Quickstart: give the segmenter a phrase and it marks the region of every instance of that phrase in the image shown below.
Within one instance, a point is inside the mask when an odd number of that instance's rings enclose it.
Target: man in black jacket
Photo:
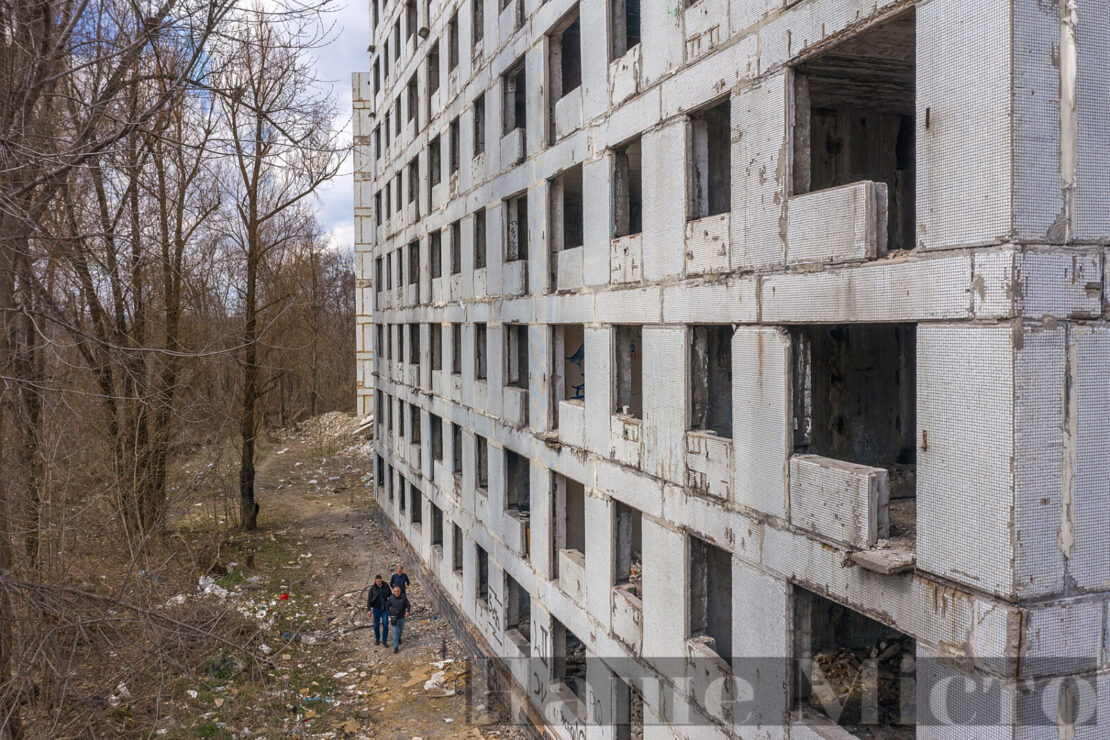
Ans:
[[[411,605],[408,599],[399,586],[394,586],[391,594],[387,600],[387,609],[392,625],[393,653],[398,652],[405,621],[411,610]]]
[[[389,590],[385,587],[382,575],[376,575],[374,585],[370,587],[367,605],[367,613],[373,620],[375,639],[375,645],[379,645],[384,641],[388,641],[389,629],[389,621],[386,604],[389,594]]]

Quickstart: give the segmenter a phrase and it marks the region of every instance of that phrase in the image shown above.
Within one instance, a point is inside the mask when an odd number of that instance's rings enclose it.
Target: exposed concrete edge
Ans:
[[[434,601],[442,616],[448,623],[464,647],[472,655],[479,655],[488,659],[499,675],[502,691],[512,696],[508,708],[513,721],[536,740],[543,740],[550,736],[541,729],[547,725],[524,691],[518,686],[507,667],[451,599],[436,576],[425,567],[424,563],[404,536],[395,526],[378,503],[372,502],[369,513],[372,519],[389,538],[392,545],[396,548],[409,571],[418,575],[422,587]]]

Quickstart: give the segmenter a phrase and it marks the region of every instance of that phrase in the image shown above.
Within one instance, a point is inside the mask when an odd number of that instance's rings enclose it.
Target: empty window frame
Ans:
[[[730,120],[731,100],[727,97],[719,103],[690,115],[688,155],[688,219],[693,220],[729,212],[731,205],[731,135]]]
[[[485,117],[486,119],[484,93],[482,93],[474,100],[473,109],[473,152],[475,156],[483,153],[485,149]]]
[[[644,737],[644,699],[642,693],[631,684],[614,676],[615,722],[615,740],[631,740]]]
[[[502,75],[503,101],[503,123],[502,134],[508,134],[518,128],[522,130],[526,128],[526,102],[527,80],[525,64],[522,58]]]
[[[796,585],[792,590],[795,665],[801,669],[794,686],[796,709],[812,708],[853,732],[861,725],[867,729],[866,737],[883,738],[913,737],[916,723],[916,641],[908,635]]]
[[[451,17],[448,24],[447,34],[448,38],[448,72],[452,71],[458,67],[459,59],[459,21],[457,10]]]
[[[381,63],[381,59],[376,59],[373,66],[373,91],[375,96],[380,94],[382,85]]]
[[[393,27],[393,48],[394,52],[393,56],[394,62],[399,61],[400,57],[401,39],[400,19],[398,18]]]
[[[475,477],[476,487],[484,492],[488,487],[488,460],[489,454],[488,443],[485,437],[479,435],[475,435]]]
[[[614,351],[614,412],[629,415],[636,418],[643,418],[643,386],[642,326],[618,325],[613,330],[615,344]]]
[[[436,230],[431,233],[429,239],[429,253],[431,277],[437,279],[442,277],[442,230]]]
[[[372,36],[377,29],[380,19],[380,5],[379,7],[380,0],[372,0],[371,5],[371,11],[372,15],[371,24],[371,32]]]
[[[577,4],[557,25],[549,37],[549,65],[552,100],[557,101],[580,87],[582,76],[581,43],[581,29],[579,9]]]
[[[706,645],[731,665],[732,661],[732,559],[730,553],[692,535],[688,535],[688,598],[690,637],[703,639]]]
[[[557,325],[555,329],[556,370],[554,387],[557,393],[556,400],[564,400],[585,401],[585,378],[584,374],[585,362],[584,329],[582,324]]]
[[[452,275],[461,273],[461,221],[454,221],[450,227],[450,242],[451,252],[450,269]]]
[[[430,430],[431,452],[433,460],[441,463],[443,459],[443,423],[441,417],[432,413],[430,416]]]
[[[455,117],[450,123],[449,128],[449,141],[450,173],[453,174],[457,173],[460,167],[461,155],[460,146],[461,148],[460,123],[459,118]]]
[[[883,182],[887,185],[888,203],[887,247],[893,250],[914,248],[915,200],[915,179],[916,41],[915,14],[912,10],[851,37],[798,66],[794,75],[794,194],[801,194],[863,181]]]
[[[505,260],[509,262],[517,260],[528,260],[528,223],[527,190],[505,200]]]
[[[442,510],[435,503],[430,503],[430,508],[432,520],[432,548],[438,547],[442,552],[444,531],[444,519]]]
[[[407,121],[414,121],[414,132],[419,130],[420,127],[417,121],[419,104],[418,87],[417,75],[414,73],[410,79],[407,86],[407,103],[408,101]]]
[[[732,438],[732,368],[731,345],[733,330],[730,325],[690,326],[689,361],[689,429],[709,431],[726,438]]]
[[[527,515],[530,510],[530,463],[529,459],[510,450],[506,449],[504,453],[506,470],[506,509],[521,514]]]
[[[609,7],[610,12],[611,46],[611,61],[620,58],[630,49],[640,43],[640,0],[610,0]]]
[[[452,436],[452,472],[456,475],[461,475],[462,471],[462,431],[460,426],[456,424],[451,424]]]
[[[387,474],[385,480],[385,486],[390,504],[394,503],[394,471],[392,466],[387,466]]]
[[[474,269],[483,269],[487,266],[488,252],[486,221],[486,213],[485,209],[480,209],[474,213],[473,220],[473,238],[474,260]]]
[[[531,597],[528,591],[521,586],[516,580],[506,573],[504,577],[505,587],[504,591],[506,602],[506,631],[515,630],[521,640],[526,643],[530,643],[531,633]]]
[[[399,511],[403,517],[408,509],[408,500],[411,494],[409,487],[408,481],[402,476],[400,480],[399,499]]]
[[[381,124],[375,127],[373,134],[374,154],[376,160],[380,160],[382,157],[382,139]]]
[[[584,643],[572,632],[557,620],[553,619],[552,645],[553,649],[553,679],[564,683],[581,702],[587,702],[586,650]]]
[[[383,63],[384,71],[384,77],[388,79],[390,72],[390,56],[389,52],[390,46],[390,42],[388,38],[383,43],[382,57],[384,64]]]
[[[415,365],[419,364],[420,358],[420,328],[419,324],[413,323],[408,325],[409,333],[409,364]]]
[[[439,41],[437,40],[432,43],[427,56],[427,94],[430,102],[433,95],[440,87],[440,48]],[[429,106],[429,119],[434,113],[431,106]]]
[[[442,177],[442,167],[441,150],[442,134],[433,138],[429,145],[429,204],[431,201],[431,189],[440,184]]]
[[[521,388],[527,390],[529,379],[528,365],[529,359],[528,324],[504,324],[504,330],[506,341],[506,367],[505,382],[507,386]]]
[[[637,138],[614,150],[612,164],[613,237],[619,237],[642,233],[642,159],[641,137]]]
[[[911,535],[916,517],[913,504],[915,498],[916,424],[916,324],[848,324],[799,327],[793,330],[793,392],[795,416],[795,451],[888,470],[891,537]]]
[[[423,498],[420,489],[415,485],[411,483],[409,485],[411,504],[411,524],[418,525],[422,524],[423,504]]]
[[[416,4],[413,0],[409,0],[405,5],[405,15],[406,39],[412,38],[416,32],[418,24],[418,13]]]
[[[411,442],[418,445],[421,441],[421,418],[422,410],[417,406],[409,403],[408,407],[410,416],[410,426]]]
[[[615,579],[617,585],[633,587],[635,594],[640,595],[639,589],[642,578],[642,512],[618,501],[614,503],[615,509],[614,513]]]
[[[383,224],[383,202],[381,189],[375,195],[374,212],[375,210],[375,225],[379,227]],[[379,278],[378,289],[381,290],[381,283]]]
[[[402,123],[402,97],[399,93],[396,99],[396,106],[394,110],[394,135],[396,141],[400,138]]]
[[[383,190],[384,194],[384,213],[387,218],[391,215],[392,209],[392,204],[391,183],[387,182],[385,185]]]
[[[480,545],[475,544],[476,556],[476,597],[479,602],[486,603],[488,599],[489,575],[489,559],[487,551]]]
[[[451,564],[453,573],[462,574],[464,569],[463,550],[463,537],[461,529],[457,524],[452,524],[452,559]]]
[[[486,380],[488,373],[488,335],[486,323],[479,323],[475,325],[475,375],[477,380]]]
[[[584,237],[583,182],[581,165],[577,165],[554,179],[551,183],[552,230],[553,234],[552,251],[556,252],[582,246]]]
[[[408,246],[408,284],[415,285],[419,283],[420,273],[420,250],[418,241],[413,241]]]
[[[443,340],[442,325],[437,323],[433,323],[429,325],[430,341],[431,369],[438,372],[443,370]]]
[[[415,212],[415,216],[419,218],[418,190],[419,176],[419,168],[417,159],[414,157],[408,166],[408,202],[414,206]]]
[[[484,32],[485,17],[483,0],[472,0],[471,5],[471,18],[472,40],[473,44],[476,45],[483,40]]]
[[[461,374],[462,370],[462,325],[458,323],[451,324],[452,338],[452,374]]]
[[[556,525],[555,534],[556,551],[565,550],[577,552],[581,558],[585,555],[585,493],[583,484],[570,478],[554,473],[555,481]],[[556,556],[556,566],[560,559]]]

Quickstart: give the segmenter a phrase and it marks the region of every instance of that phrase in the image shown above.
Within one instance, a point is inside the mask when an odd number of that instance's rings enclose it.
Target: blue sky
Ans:
[[[318,75],[325,85],[331,85],[337,102],[337,124],[344,128],[344,142],[349,143],[351,139],[351,73],[368,69],[369,56],[366,50],[369,43],[369,0],[344,0],[335,4],[333,39],[330,44],[315,51]],[[336,178],[318,190],[317,216],[322,229],[327,232],[334,248],[348,254],[353,253],[353,195],[352,176],[353,158],[348,156]]]

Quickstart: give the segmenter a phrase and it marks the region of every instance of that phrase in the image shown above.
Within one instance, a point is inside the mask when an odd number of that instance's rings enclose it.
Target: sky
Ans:
[[[349,144],[351,140],[351,74],[356,71],[367,71],[369,66],[367,47],[370,42],[368,0],[338,0],[335,4],[333,39],[330,44],[315,51],[318,78],[326,85],[331,85],[336,98],[337,114],[336,125],[344,129],[344,142]],[[332,247],[345,254],[353,254],[353,183],[352,179],[353,157],[348,155],[338,175],[329,183],[318,189],[317,215],[321,228],[328,234]]]

